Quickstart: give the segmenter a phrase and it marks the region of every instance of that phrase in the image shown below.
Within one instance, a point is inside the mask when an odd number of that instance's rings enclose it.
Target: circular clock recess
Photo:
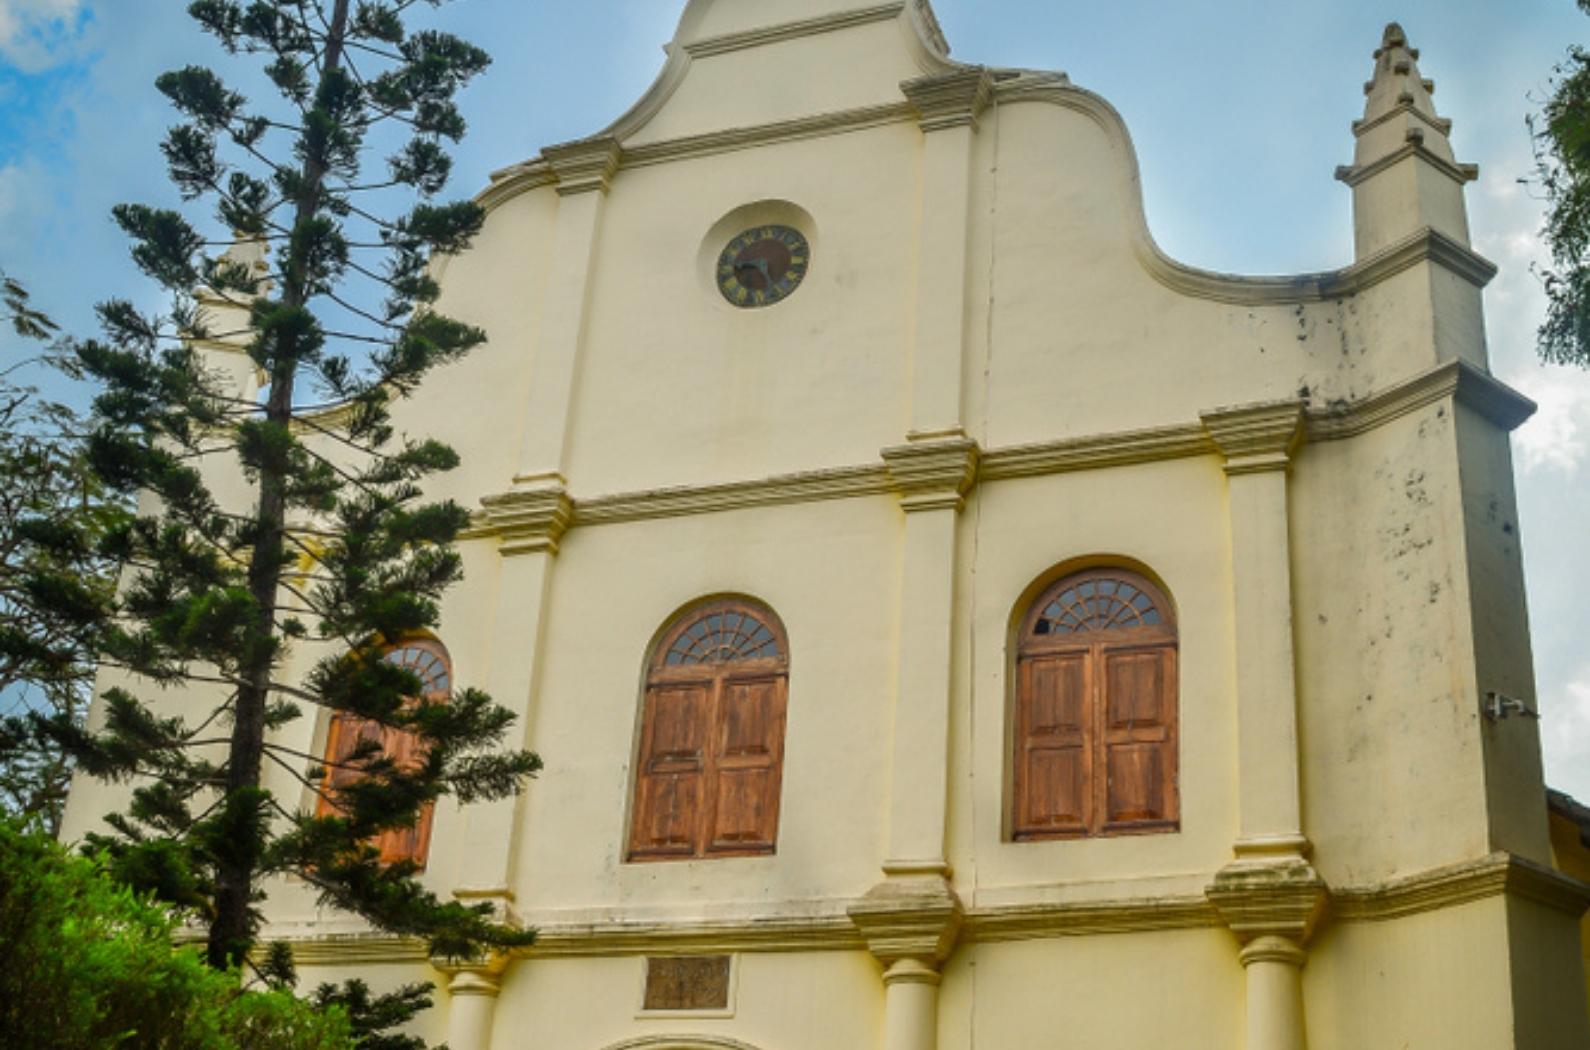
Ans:
[[[747,229],[730,240],[719,256],[716,273],[718,288],[729,303],[740,308],[760,308],[780,302],[794,292],[806,275],[811,255],[809,242],[803,234],[790,226],[769,224]]]

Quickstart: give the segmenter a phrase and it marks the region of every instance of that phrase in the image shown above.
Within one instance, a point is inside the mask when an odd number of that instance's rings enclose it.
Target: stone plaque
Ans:
[[[685,957],[648,957],[643,1010],[648,1011],[685,1011],[728,1010],[729,996],[731,959],[728,955]]]

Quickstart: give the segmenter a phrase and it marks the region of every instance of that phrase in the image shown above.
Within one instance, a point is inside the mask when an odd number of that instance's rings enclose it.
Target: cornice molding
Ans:
[[[575,501],[573,523],[577,527],[719,512],[754,507],[882,495],[892,491],[889,471],[883,464],[868,464],[775,476],[763,479],[694,486],[671,487],[580,499]]]
[[[794,141],[854,132],[916,119],[916,111],[907,101],[862,107],[740,128],[733,128],[639,145],[625,149],[620,166],[627,169],[702,157]]]
[[[960,509],[967,491],[975,484],[981,455],[978,443],[964,436],[935,437],[886,448],[881,451],[892,487],[901,496],[901,506],[908,512],[942,509]]]
[[[1387,921],[1504,895],[1530,900],[1578,918],[1590,907],[1590,885],[1535,863],[1507,853],[1496,853],[1478,861],[1453,865],[1372,885],[1339,889],[1333,893],[1332,914],[1339,921]]]
[[[1355,137],[1361,137],[1376,128],[1399,117],[1411,117],[1416,118],[1444,136],[1449,135],[1453,126],[1452,120],[1427,113],[1410,100],[1400,102],[1384,113],[1372,119],[1361,119],[1353,121],[1352,130]]]
[[[1498,274],[1497,266],[1467,246],[1432,228],[1426,227],[1337,273],[1336,278],[1321,285],[1322,297],[1333,298],[1362,292],[1421,263],[1427,262],[1445,269],[1479,288],[1485,287]]]
[[[936,14],[929,0],[914,0],[910,5],[910,13],[922,38],[932,49],[932,58],[943,64],[952,64],[947,61],[951,48]]]
[[[430,963],[427,944],[423,939],[362,933],[288,940],[295,964],[302,967],[358,966],[382,963]]]
[[[983,454],[979,474],[981,480],[994,481],[1154,462],[1212,454],[1217,449],[1201,424],[1178,425],[991,449]]]
[[[1322,442],[1355,437],[1434,404],[1453,399],[1500,428],[1510,432],[1529,419],[1538,408],[1534,402],[1489,374],[1461,360],[1451,360],[1353,404],[1310,411],[1308,425],[1310,440]]]
[[[1201,414],[1203,426],[1226,460],[1225,471],[1230,476],[1288,469],[1294,454],[1306,436],[1304,403],[1300,401],[1284,401],[1223,408]]]
[[[969,66],[952,72],[922,77],[903,82],[900,87],[917,114],[921,129],[926,133],[957,127],[977,127],[982,114],[992,100],[994,82],[989,70],[980,66]]]
[[[1229,928],[1244,943],[1263,937],[1281,937],[1300,944],[1305,944],[1324,915],[1332,892],[1309,862],[1299,859],[1291,861],[1236,862],[1219,872],[1206,890],[1206,896]]]
[[[1478,165],[1451,162],[1424,146],[1422,132],[1415,128],[1409,128],[1409,140],[1401,147],[1373,161],[1361,165],[1339,166],[1335,172],[1336,179],[1354,188],[1376,175],[1407,159],[1414,158],[1422,160],[1460,185],[1475,181],[1480,177]]]
[[[1219,913],[1206,898],[1200,896],[1053,904],[1012,905],[989,908],[971,908],[966,913],[962,940],[973,943],[986,943],[1103,934],[1115,934],[1219,927],[1222,923]]]
[[[867,945],[845,914],[787,915],[761,919],[705,921],[616,922],[584,924],[554,924],[537,927],[536,942],[515,952],[526,958],[667,954],[724,954],[729,953],[834,950],[862,950]]]
[[[917,951],[937,948],[944,921],[957,907],[935,892],[871,906],[856,905],[873,932],[865,936],[850,914],[830,912],[751,919],[537,924],[532,914],[526,923],[537,928],[537,942],[512,954],[526,958],[869,950],[869,940]],[[1225,893],[1247,893],[1247,903],[1225,910],[1206,897],[1185,895],[971,907],[959,914],[959,942],[988,943],[1064,937],[1215,928],[1230,920],[1255,931],[1273,931],[1277,922],[1296,928],[1318,918],[1314,911],[1322,883],[1309,871],[1248,885],[1240,885],[1227,870],[1214,877]],[[1590,885],[1514,855],[1497,853],[1475,861],[1445,866],[1379,883],[1330,888],[1329,915],[1333,922],[1383,922],[1503,896],[1531,901],[1576,918],[1590,908]],[[364,933],[312,938],[286,938],[299,966],[356,966],[377,963],[429,963],[423,940]]]
[[[1536,413],[1538,406],[1535,402],[1492,375],[1462,361],[1455,361],[1443,367],[1455,369],[1457,380],[1455,395],[1457,403],[1469,409],[1499,428],[1511,432],[1519,427]]]
[[[841,12],[697,40],[683,45],[683,50],[694,60],[745,49],[817,35],[858,26],[895,20],[906,11],[907,3],[902,0],[867,8]]]
[[[936,437],[882,450],[882,462],[817,470],[735,482],[670,487],[581,498],[570,497],[561,485],[486,496],[465,539],[503,537],[506,553],[554,551],[567,528],[606,525],[771,506],[898,494],[908,511],[958,506],[972,486],[983,483],[1213,455],[1230,456],[1229,472],[1285,468],[1298,440],[1325,442],[1354,438],[1431,405],[1452,399],[1502,429],[1513,430],[1536,411],[1533,402],[1490,375],[1460,360],[1440,365],[1357,402],[1304,411],[1300,403],[1287,401],[1211,411],[1200,422],[983,450],[964,437]]]
[[[888,878],[870,890],[849,908],[849,917],[864,938],[868,950],[887,967],[903,960],[914,960],[934,966],[946,959],[953,950],[964,921],[964,906],[946,879],[936,874]]]
[[[565,196],[597,191],[605,193],[619,167],[623,152],[618,140],[609,136],[599,136],[545,148],[542,152],[543,159],[556,179],[556,189],[559,195]]]
[[[556,184],[556,177],[544,161],[539,158],[491,172],[488,186],[476,195],[475,202],[489,212],[498,208],[519,195]]]
[[[563,486],[546,486],[485,497],[482,501],[484,521],[481,530],[499,538],[501,554],[506,557],[534,553],[557,554],[562,539],[573,519],[573,503]]]

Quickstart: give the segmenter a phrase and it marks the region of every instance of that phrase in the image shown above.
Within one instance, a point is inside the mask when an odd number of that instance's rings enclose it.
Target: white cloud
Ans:
[[[1514,440],[1524,473],[1529,475],[1546,468],[1573,473],[1590,457],[1590,372],[1576,368],[1552,367],[1515,381],[1520,390],[1538,403],[1539,411],[1527,424],[1515,433]]]
[[[1590,799],[1590,664],[1580,667],[1578,676],[1559,689],[1543,690],[1540,705],[1542,716],[1542,743],[1548,784],[1583,800]]]
[[[85,0],[0,0],[0,57],[26,73],[37,73],[58,63],[79,37],[86,21]]]

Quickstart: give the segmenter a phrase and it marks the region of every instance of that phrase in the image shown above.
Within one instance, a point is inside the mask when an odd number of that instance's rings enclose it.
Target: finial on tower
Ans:
[[[1452,123],[1438,114],[1432,100],[1435,84],[1419,75],[1419,51],[1411,47],[1403,26],[1394,22],[1385,26],[1380,47],[1373,52],[1375,64],[1372,78],[1363,86],[1366,97],[1364,117],[1352,125],[1357,144],[1353,165],[1336,169],[1337,178],[1354,188],[1357,253],[1361,260],[1428,227],[1466,246],[1469,238],[1462,186],[1478,177],[1477,166],[1457,162],[1449,140]]]

